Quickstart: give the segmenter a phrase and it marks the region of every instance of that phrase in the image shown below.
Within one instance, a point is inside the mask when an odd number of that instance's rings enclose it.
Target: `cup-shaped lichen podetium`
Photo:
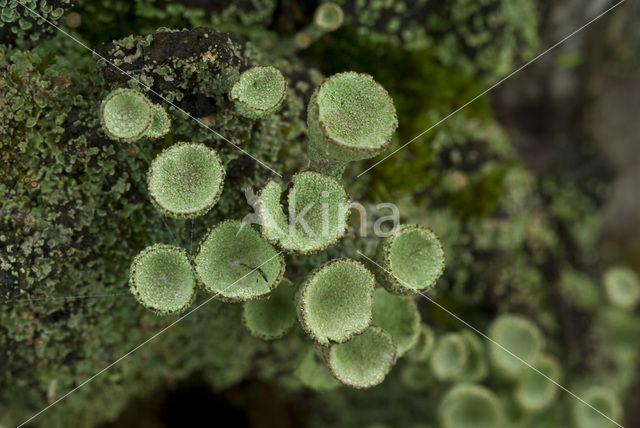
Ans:
[[[145,133],[145,136],[152,139],[157,139],[164,136],[170,131],[171,121],[167,113],[161,105],[155,104],[152,107],[152,119],[151,123],[149,127]]]
[[[582,392],[578,392],[579,395],[589,406],[577,400],[573,404],[573,416],[576,426],[582,428],[615,428],[615,424],[601,414],[603,414],[615,421],[619,421],[623,413],[623,409],[619,400],[616,396],[613,390],[603,387],[593,386]],[[596,408],[600,413],[597,412],[588,406]]]
[[[194,264],[197,276],[205,290],[221,300],[232,302],[239,302],[268,297],[281,280],[285,269],[284,258],[250,226],[239,221],[228,220],[220,223],[212,228],[200,243]]]
[[[541,355],[532,362],[532,365],[536,371],[532,370],[523,371],[517,382],[514,394],[515,401],[526,411],[535,412],[543,410],[552,404],[558,392],[558,387],[553,383],[539,373],[537,371],[552,379],[559,383],[562,372],[562,368],[558,361],[553,357],[546,355]]]
[[[391,334],[397,344],[398,358],[402,356],[417,343],[420,332],[421,319],[416,304],[411,297],[394,295],[381,288],[377,288],[374,293],[373,323]]]
[[[355,335],[364,331],[371,324],[374,286],[374,276],[361,263],[351,259],[336,259],[325,264],[312,273],[303,286],[298,295],[298,315],[305,330],[315,342],[321,345],[328,345],[332,342],[342,343],[347,341]]]
[[[293,176],[285,194],[281,185],[274,181],[268,182],[258,195],[257,208],[263,236],[271,242],[290,252],[305,254],[316,252],[336,243],[346,233],[348,218],[348,195],[337,179],[314,172],[302,172]],[[280,203],[284,200],[285,207]]]
[[[630,311],[635,308],[640,300],[640,280],[633,270],[623,267],[613,267],[606,271],[603,276],[605,291],[609,301],[615,306],[623,310]]]
[[[334,75],[325,80],[314,92],[308,105],[309,153],[313,168],[318,171],[335,176],[341,175],[348,162],[372,157],[383,151],[388,147],[397,126],[397,117],[393,102],[386,90],[369,75],[353,72],[346,72]]]
[[[497,317],[490,326],[488,331],[488,335],[493,342],[489,345],[489,354],[492,364],[504,376],[508,378],[517,378],[527,363],[531,363],[538,356],[544,345],[544,339],[538,328],[530,321],[525,318],[515,315],[505,314]]]
[[[504,412],[499,400],[491,391],[484,387],[472,384],[460,383],[452,387],[444,396],[439,406],[438,412],[442,428],[499,428],[504,426],[505,421]]]
[[[190,305],[195,296],[196,280],[191,262],[185,250],[174,246],[166,245],[155,245],[145,249],[135,257],[131,267],[130,286],[131,292],[140,303],[151,311],[164,315],[182,312]]]
[[[465,342],[460,334],[456,333],[448,333],[439,338],[433,351],[430,360],[430,366],[433,373],[436,378],[443,381],[448,381],[458,379],[465,369],[469,359],[469,351]]]
[[[444,253],[438,237],[429,229],[415,225],[400,225],[393,230],[389,236],[380,241],[377,254],[378,262],[378,273],[382,284],[391,292],[396,294],[409,295],[423,292],[432,287],[444,270]]]
[[[252,119],[259,119],[267,117],[277,111],[280,107],[285,99],[287,86],[285,78],[279,70],[271,66],[257,66],[244,71],[240,76],[238,81],[233,85],[229,93],[229,97],[234,103],[238,112],[243,116]]]
[[[327,3],[323,3],[318,6],[314,14],[314,25],[320,29],[329,32],[337,30],[342,25],[344,18],[343,10],[340,6],[334,3],[328,2]]]
[[[397,353],[397,347],[391,335],[379,327],[372,325],[362,333],[355,336],[345,343],[331,345],[326,352],[327,365],[335,378],[345,385],[360,389],[370,388],[382,382],[396,361]]]
[[[306,386],[317,391],[326,391],[334,389],[342,385],[333,376],[320,356],[318,347],[313,344],[305,354],[295,372],[296,377]]]
[[[272,340],[277,339],[285,335],[295,323],[296,319],[296,314],[294,298],[295,293],[295,289],[292,283],[288,279],[283,279],[281,283],[272,292],[268,298],[249,301],[244,303],[243,308],[243,320],[244,324],[251,334],[265,340]]]
[[[136,90],[121,88],[113,91],[104,99],[101,106],[100,117],[103,128],[109,137],[115,140],[126,142],[131,142],[143,137],[149,128],[152,122],[153,112],[152,104],[143,94]]]
[[[218,201],[224,184],[225,170],[216,152],[203,144],[189,143],[181,143],[170,147],[157,156],[153,161],[148,174],[148,190],[152,200],[156,206],[168,216],[179,218],[191,218],[203,215],[211,209]]]

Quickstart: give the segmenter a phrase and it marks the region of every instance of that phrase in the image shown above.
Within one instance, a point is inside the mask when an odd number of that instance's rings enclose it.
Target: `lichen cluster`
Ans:
[[[531,173],[518,159],[506,134],[483,98],[357,179],[355,175],[374,164],[366,159],[395,150],[532,55],[537,44],[538,11],[531,0],[362,1],[325,3],[264,1],[212,2],[141,0],[21,1],[95,50],[94,55],[11,0],[0,0],[0,295],[1,425],[16,426],[155,334],[163,333],[34,420],[42,426],[93,426],[116,418],[130,400],[197,374],[217,390],[256,381],[304,403],[308,426],[567,427],[609,427],[611,423],[497,346],[460,323],[427,299],[443,306],[534,367],[624,425],[626,398],[637,384],[638,290],[637,268],[612,259],[597,243],[603,183]],[[381,240],[372,232],[377,203],[397,203],[402,223]],[[345,208],[354,200],[367,207],[368,222],[358,213]],[[305,224],[291,223],[310,202]],[[196,307],[182,322],[166,330],[171,323]]]

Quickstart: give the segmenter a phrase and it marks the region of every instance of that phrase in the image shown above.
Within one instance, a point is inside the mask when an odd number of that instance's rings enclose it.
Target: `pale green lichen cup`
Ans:
[[[266,340],[272,340],[277,339],[285,335],[296,322],[296,314],[294,297],[295,293],[295,289],[292,283],[285,278],[271,293],[268,298],[248,301],[243,304],[243,321],[245,326],[253,336]]]
[[[197,276],[204,290],[221,300],[231,302],[241,302],[268,297],[281,280],[285,269],[284,261],[280,254],[251,226],[235,220],[227,220],[213,227],[200,243],[194,262]]]
[[[382,152],[388,147],[397,126],[397,117],[393,102],[386,90],[369,75],[355,72],[345,72],[328,77],[314,92],[308,106],[309,152],[312,168],[323,173],[337,176],[341,175],[348,162],[370,158]]]
[[[104,99],[101,105],[100,116],[102,127],[110,138],[125,142],[130,142],[135,141],[143,137],[152,123],[153,111],[151,102],[141,93],[137,90],[120,88],[113,91]]]
[[[195,296],[196,282],[191,262],[185,250],[178,247],[167,245],[155,245],[145,249],[135,257],[131,267],[130,282],[130,290],[137,300],[148,309],[156,313],[164,315],[180,313],[189,307]]]
[[[361,263],[351,259],[336,259],[327,263],[313,272],[300,291],[297,304],[299,318],[304,329],[315,342],[325,346],[333,342],[343,343],[367,329],[371,323],[374,285],[374,276]]]
[[[493,365],[505,378],[517,378],[528,363],[537,358],[544,345],[544,339],[538,328],[529,320],[518,315],[504,314],[495,318],[488,331],[488,335],[492,341],[489,347],[489,356]]]
[[[229,93],[229,97],[234,103],[238,112],[245,117],[253,119],[261,119],[267,117],[277,111],[280,107],[285,99],[287,86],[285,78],[279,70],[271,66],[257,66],[247,70],[240,75],[239,79],[232,87]]]
[[[145,136],[152,139],[157,139],[162,137],[166,135],[170,130],[171,125],[171,121],[167,113],[161,105],[155,104],[152,107],[152,119],[151,123],[149,127],[145,133]]]
[[[344,19],[344,14],[342,8],[338,5],[331,2],[323,3],[318,6],[314,14],[314,25],[322,31],[331,32],[336,30],[341,27]]]
[[[429,289],[433,286],[444,270],[444,252],[437,236],[429,229],[415,225],[400,225],[394,229],[388,237],[380,241],[377,253],[378,265],[378,273],[382,283],[390,292],[403,295],[419,294]]]
[[[421,319],[416,304],[411,297],[394,295],[382,288],[377,288],[374,293],[373,323],[388,332],[394,339],[397,345],[398,351],[398,358],[401,357],[417,343],[420,332]]]
[[[173,146],[163,152],[154,159],[148,174],[148,190],[153,203],[168,216],[179,218],[193,218],[206,214],[217,202],[223,189],[225,170],[216,152],[203,144],[187,143],[181,143]]]
[[[438,412],[442,428],[499,428],[504,427],[505,419],[502,407],[497,397],[489,390],[482,386],[471,384],[462,383],[454,386],[446,393],[439,406]]]

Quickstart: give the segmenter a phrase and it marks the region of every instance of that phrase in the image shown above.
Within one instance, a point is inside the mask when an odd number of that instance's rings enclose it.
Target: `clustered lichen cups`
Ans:
[[[421,321],[417,306],[410,295],[422,292],[433,286],[444,267],[443,251],[437,238],[430,230],[414,225],[400,225],[378,246],[378,270],[372,271],[360,262],[347,258],[334,259],[317,268],[299,285],[284,278],[285,260],[282,253],[304,256],[321,251],[337,243],[348,231],[349,197],[340,179],[347,162],[370,158],[386,149],[397,126],[395,108],[387,92],[369,75],[350,72],[330,76],[313,94],[308,110],[310,170],[296,173],[285,184],[271,179],[259,193],[255,205],[259,228],[234,220],[226,220],[212,226],[201,240],[193,257],[179,247],[157,244],[144,249],[133,261],[129,287],[139,302],[157,314],[176,314],[186,310],[193,301],[198,287],[221,301],[243,303],[243,324],[252,335],[271,341],[284,336],[298,322],[313,343],[296,372],[304,384],[321,390],[342,384],[357,388],[368,388],[381,383],[397,360],[419,345],[413,356],[429,352],[433,344],[433,334]],[[202,216],[215,206],[223,190],[226,172],[217,152],[205,144],[184,142],[172,145],[157,155],[149,169],[147,185],[151,201],[163,215],[179,219],[191,219]],[[131,143],[142,138],[158,138],[170,132],[170,119],[163,108],[153,104],[141,93],[132,89],[115,89],[102,103],[102,122],[107,136]],[[286,97],[287,82],[278,69],[260,66],[246,69],[227,94],[240,115],[252,120],[263,120],[278,111]],[[316,16],[317,26],[339,26],[341,9],[328,4]]]

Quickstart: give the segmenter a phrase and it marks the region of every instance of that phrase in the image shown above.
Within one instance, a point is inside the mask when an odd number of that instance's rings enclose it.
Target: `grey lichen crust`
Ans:
[[[444,252],[438,238],[430,229],[417,225],[400,225],[395,228],[390,235],[379,243],[377,254],[379,266],[377,271],[383,285],[392,293],[406,295],[418,294],[431,288],[444,271]]]
[[[309,155],[318,170],[343,166],[348,162],[370,158],[385,150],[389,145],[398,123],[394,104],[386,90],[369,75],[355,72],[346,72],[333,75],[324,81],[314,92],[308,105]]]
[[[217,202],[223,189],[225,174],[225,170],[216,152],[203,144],[185,143],[179,143],[165,150],[153,160],[147,179],[149,194],[154,204],[168,216],[179,218],[192,218],[206,214]]]
[[[332,373],[341,383],[357,389],[363,389],[372,387],[381,383],[394,365],[397,357],[397,350],[395,342],[392,336],[379,327],[372,325],[366,331],[353,337],[350,341],[340,344],[332,344],[326,353],[327,366]]]
[[[282,186],[274,181],[268,182],[258,196],[257,210],[260,220],[262,233],[265,238],[289,252],[304,254],[308,254],[320,251],[336,243],[346,233],[349,214],[348,208],[349,198],[341,184],[335,178],[308,171],[294,174],[284,196]]]
[[[315,342],[325,346],[331,343],[343,343],[367,329],[372,322],[373,295],[375,280],[373,274],[366,269],[363,264],[354,260],[344,258],[331,261],[314,271],[299,291],[297,306],[299,319],[304,329]]]
[[[233,85],[229,93],[229,97],[234,103],[238,112],[245,117],[253,119],[259,119],[267,117],[277,111],[284,101],[286,95],[287,85],[285,78],[279,70],[271,66],[257,66],[244,71],[240,76],[238,81]]]
[[[109,137],[113,139],[125,142],[131,142],[143,137],[152,123],[153,111],[151,102],[141,93],[137,90],[121,88],[113,91],[104,99],[101,105],[100,117],[103,128]]]
[[[239,302],[268,297],[281,280],[285,269],[285,265],[283,257],[249,225],[235,220],[226,220],[213,227],[200,243],[194,263],[197,276],[205,291],[211,293],[220,300],[232,302]]]
[[[180,313],[190,306],[195,296],[196,283],[192,265],[188,255],[184,249],[175,246],[158,244],[148,247],[136,256],[131,266],[130,283],[130,290],[137,300],[148,309],[158,314],[164,315]]]

